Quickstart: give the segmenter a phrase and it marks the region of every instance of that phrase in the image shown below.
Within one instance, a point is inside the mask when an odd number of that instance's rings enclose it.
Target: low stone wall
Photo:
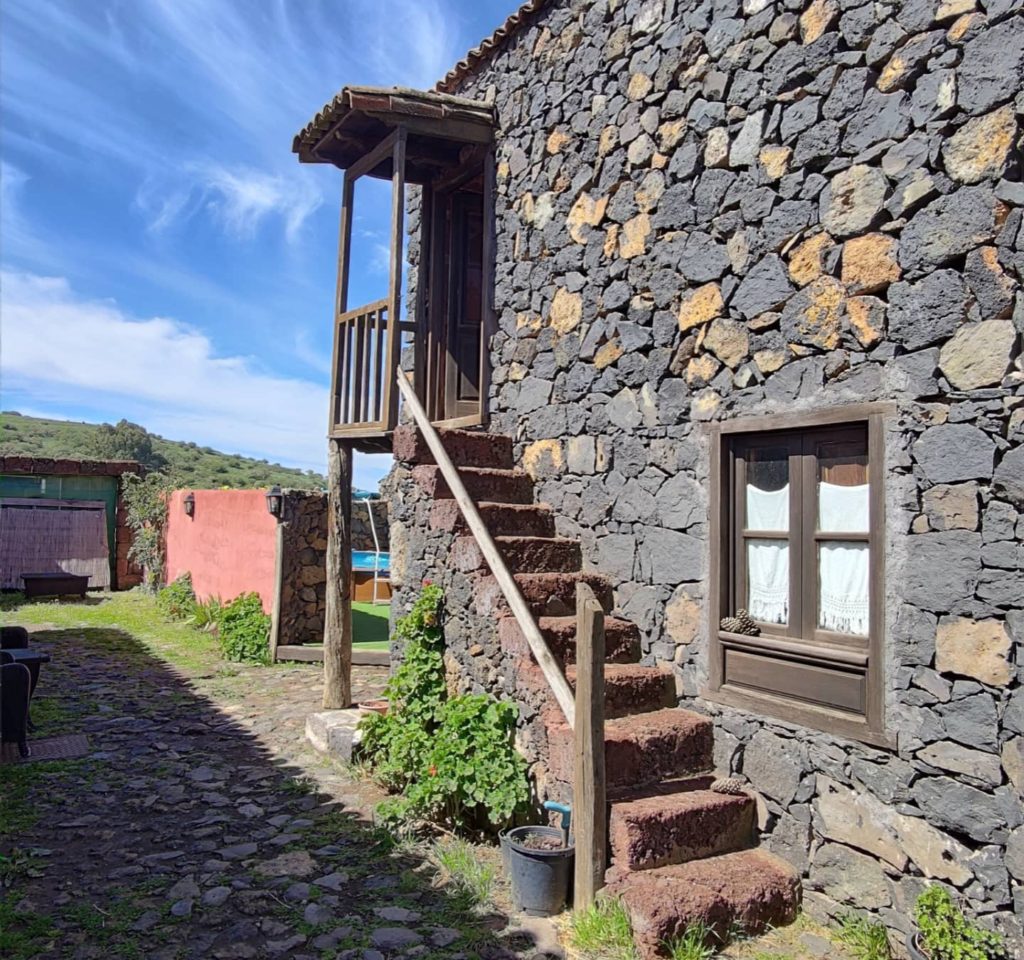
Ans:
[[[326,585],[327,518],[327,494],[288,490],[285,494],[282,522],[281,591],[280,596],[278,644],[321,643],[323,638]]]
[[[381,499],[368,501],[363,499],[354,499],[352,506],[352,549],[359,551],[375,551],[375,542],[370,523],[370,511],[372,510],[377,539],[381,552],[389,551],[389,520],[387,503]]]

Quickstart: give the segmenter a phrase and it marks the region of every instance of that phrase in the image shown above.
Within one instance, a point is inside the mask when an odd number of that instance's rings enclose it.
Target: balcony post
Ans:
[[[351,523],[353,447],[352,442],[333,438],[328,439],[328,544],[326,558],[326,585],[324,635],[324,680],[323,709],[344,709],[351,705],[352,620],[351,601]]]
[[[393,147],[390,258],[389,302],[388,311],[389,320],[397,334],[390,339],[387,367],[386,392],[385,406],[388,430],[394,429],[398,420],[398,396],[394,378],[399,366],[401,351],[401,337],[397,335],[398,325],[401,321],[401,294],[403,253],[405,193],[405,165],[407,134],[406,128],[400,125],[396,130],[395,142]]]

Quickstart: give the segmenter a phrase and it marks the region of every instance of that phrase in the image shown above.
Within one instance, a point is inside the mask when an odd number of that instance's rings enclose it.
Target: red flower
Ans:
[[[424,579],[422,582],[422,586],[427,587],[428,587],[432,585],[432,581],[429,579]]]
[[[437,770],[436,766],[432,764],[428,770],[429,775],[433,777],[437,775]]]

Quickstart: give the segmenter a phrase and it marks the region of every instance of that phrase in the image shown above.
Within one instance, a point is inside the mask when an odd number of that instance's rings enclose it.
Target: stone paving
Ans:
[[[267,958],[379,960],[396,957],[444,958],[529,958],[547,956],[543,929],[532,933],[492,904],[479,907],[451,885],[441,885],[424,847],[399,843],[368,820],[376,790],[308,748],[302,732],[306,714],[320,704],[320,670],[312,665],[263,668],[220,666],[190,676],[149,655],[127,632],[90,629],[35,631],[32,643],[53,654],[37,693],[39,736],[79,729],[89,735],[93,753],[83,760],[3,767],[0,777],[15,769],[38,820],[4,833],[8,902],[33,923],[8,928],[10,956],[85,960],[89,958]],[[357,700],[379,694],[385,675],[379,668],[355,668],[354,693]]]

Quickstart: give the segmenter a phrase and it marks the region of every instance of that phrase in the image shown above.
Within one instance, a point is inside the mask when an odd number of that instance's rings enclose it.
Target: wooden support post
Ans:
[[[329,442],[328,471],[328,544],[326,560],[326,595],[324,637],[324,682],[323,705],[324,709],[344,709],[351,705],[352,618],[351,603],[351,522],[353,447],[350,441],[331,438]]]
[[[575,759],[573,801],[573,820],[575,827],[575,865],[574,910],[585,909],[593,903],[597,892],[604,884],[607,832],[604,726],[604,677],[605,643],[604,612],[591,587],[583,581],[577,585],[576,602],[577,616],[575,714]]]

